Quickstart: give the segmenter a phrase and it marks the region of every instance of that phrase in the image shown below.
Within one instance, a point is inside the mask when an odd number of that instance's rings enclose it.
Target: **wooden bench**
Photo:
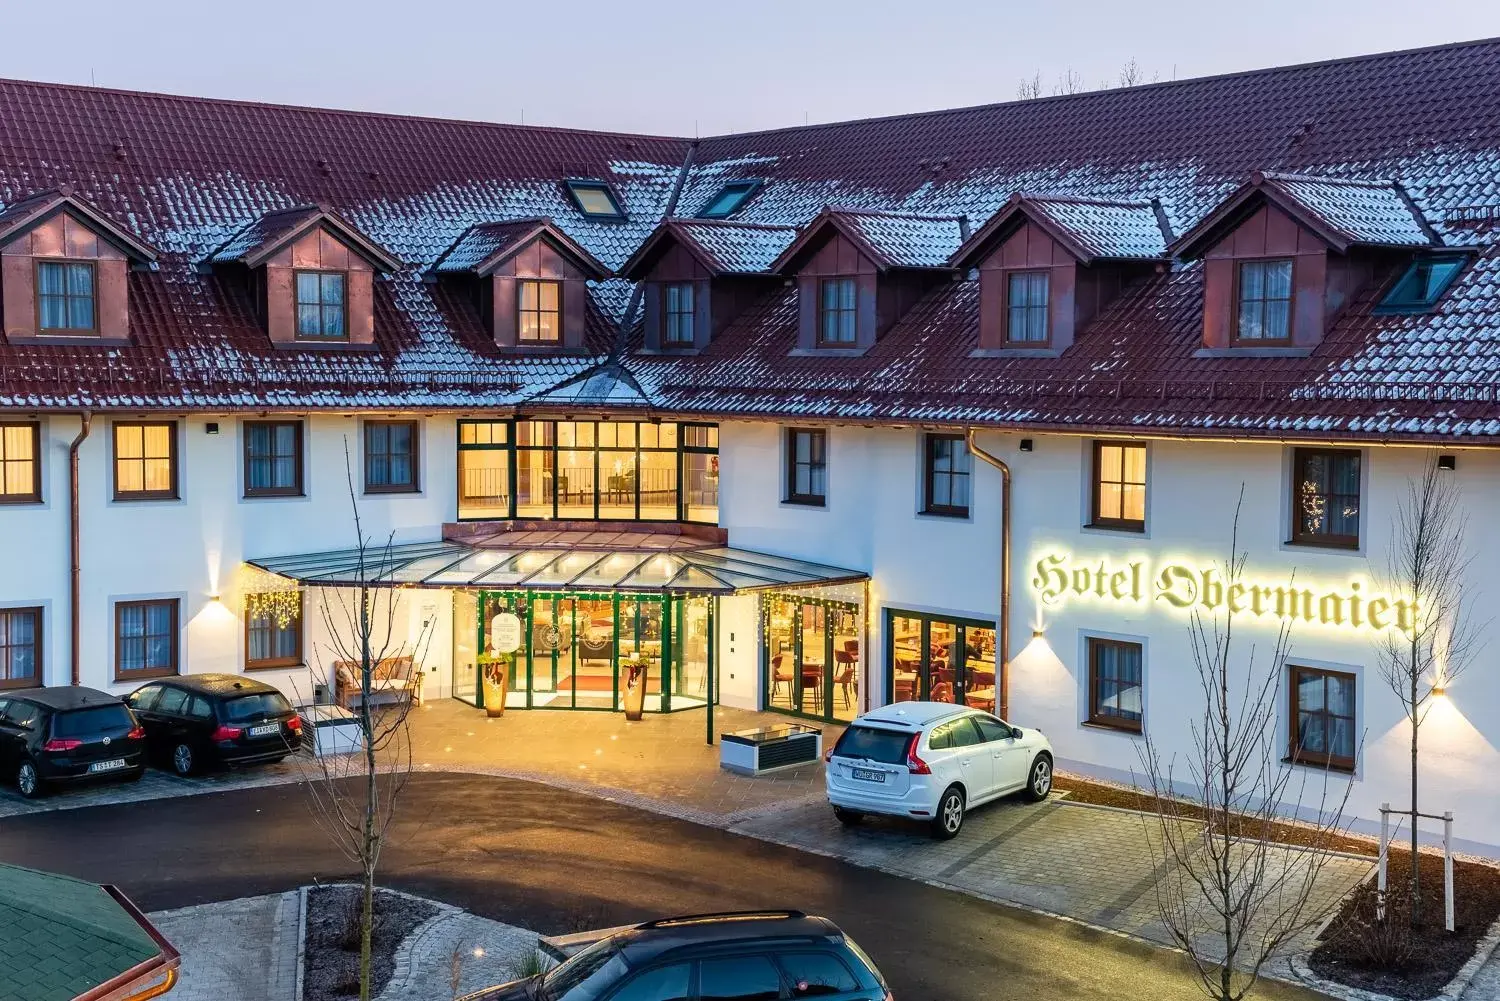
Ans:
[[[371,705],[399,703],[409,701],[414,705],[421,705],[423,684],[422,672],[411,656],[386,657],[376,664],[372,672],[370,691]],[[362,694],[359,662],[342,660],[334,663],[335,679],[335,700],[337,704],[351,709],[361,705]]]

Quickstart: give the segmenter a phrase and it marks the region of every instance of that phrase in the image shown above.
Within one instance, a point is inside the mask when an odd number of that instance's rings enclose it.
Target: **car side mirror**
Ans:
[[[1011,733],[1012,739],[1021,739],[1023,736],[1023,731],[1019,728],[1012,727]]]

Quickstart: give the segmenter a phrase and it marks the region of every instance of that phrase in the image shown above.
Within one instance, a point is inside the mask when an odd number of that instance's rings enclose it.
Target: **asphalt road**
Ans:
[[[446,901],[489,917],[554,934],[674,914],[746,908],[792,907],[829,916],[865,947],[885,973],[900,1001],[1057,1001],[1131,997],[1183,1001],[1201,996],[1182,958],[1135,942],[828,859],[543,786],[482,776],[418,774],[402,794],[400,820],[381,858],[383,884]],[[138,803],[48,812],[0,820],[0,860],[119,885],[147,911],[286,890],[311,881],[346,878],[355,870],[313,820],[307,792],[298,786],[277,786]],[[1322,996],[1267,982],[1256,997],[1304,1001]]]

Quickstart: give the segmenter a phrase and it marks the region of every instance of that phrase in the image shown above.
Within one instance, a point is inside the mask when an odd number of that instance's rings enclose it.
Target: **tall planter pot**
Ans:
[[[625,690],[623,694],[623,706],[627,721],[640,721],[643,717],[643,709],[647,672],[646,666],[642,664],[625,664]]]
[[[512,665],[512,658],[504,657],[495,659],[483,664],[483,673],[482,678],[485,708],[488,716],[492,718],[498,718],[504,715]]]

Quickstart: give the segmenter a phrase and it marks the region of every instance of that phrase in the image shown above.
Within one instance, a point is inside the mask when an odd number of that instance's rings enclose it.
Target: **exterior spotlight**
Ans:
[[[1456,470],[1456,455],[1439,455],[1437,462],[1438,469],[1449,471]]]
[[[1430,692],[1431,696],[1442,696],[1446,694],[1445,687],[1439,685],[1432,688]]]
[[[1045,629],[1040,627],[1032,629],[1032,634],[1033,638],[1042,638],[1045,634]]]
[[[1019,443],[1019,451],[1024,452],[1032,452],[1034,447],[1033,439],[1027,438],[1022,438]]]

